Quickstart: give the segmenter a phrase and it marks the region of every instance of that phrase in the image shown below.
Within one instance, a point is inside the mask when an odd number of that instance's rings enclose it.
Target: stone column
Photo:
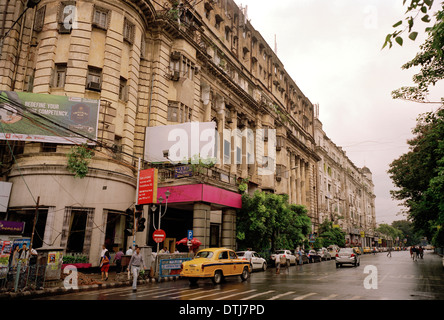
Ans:
[[[296,157],[296,162],[297,166],[296,171],[296,200],[297,204],[302,204],[302,191],[301,176],[301,172],[302,162],[300,158],[301,157]]]
[[[210,223],[211,207],[209,204],[201,203],[195,203],[193,210],[193,236],[202,242],[201,248],[205,248],[209,247],[210,239]]]
[[[294,153],[290,152],[290,168],[289,166],[290,173],[290,177],[289,182],[290,180],[289,197],[289,202],[292,204],[296,203],[296,192],[295,188],[296,172],[297,168],[295,168],[296,164],[295,160],[295,156]]]
[[[227,208],[222,210],[222,237],[221,241],[222,247],[224,247],[235,250],[236,244],[236,210],[231,208]]]

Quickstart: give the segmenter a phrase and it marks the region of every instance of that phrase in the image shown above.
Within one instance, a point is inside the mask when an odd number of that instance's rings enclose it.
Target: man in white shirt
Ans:
[[[247,250],[244,255],[245,258],[248,262],[249,260],[249,262],[252,268],[252,253],[251,248],[247,248]]]
[[[131,247],[131,245],[126,252],[125,254],[128,255],[133,255],[133,251]]]

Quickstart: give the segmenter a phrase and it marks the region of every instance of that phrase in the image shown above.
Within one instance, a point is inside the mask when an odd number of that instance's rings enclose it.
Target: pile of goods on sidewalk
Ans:
[[[77,272],[77,277],[78,275],[77,281],[77,285],[81,286],[82,285],[87,285],[102,284],[102,282],[92,278],[92,277],[80,272]],[[61,280],[63,281],[67,275],[67,274],[62,273],[61,276]]]

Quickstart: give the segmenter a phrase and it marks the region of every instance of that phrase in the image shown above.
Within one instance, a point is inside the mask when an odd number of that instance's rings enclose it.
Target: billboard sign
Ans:
[[[36,142],[44,142],[66,144],[92,143],[89,139],[93,140],[97,140],[98,120],[100,100],[71,97],[47,94],[37,94],[25,92],[5,91],[0,91],[0,119],[2,131],[0,129],[0,140],[12,140]]]
[[[141,205],[148,204],[157,203],[157,193],[158,173],[158,169],[151,169],[141,170],[139,173],[139,177],[138,202],[137,204]]]
[[[0,212],[7,212],[10,196],[12,187],[12,183],[11,182],[7,182],[1,181],[0,184]]]

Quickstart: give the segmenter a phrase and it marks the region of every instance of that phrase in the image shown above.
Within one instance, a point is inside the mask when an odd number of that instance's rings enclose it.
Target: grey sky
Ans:
[[[236,0],[236,3],[248,6],[248,18],[255,29],[259,31],[273,49],[275,34],[277,39],[277,55],[288,73],[311,102],[320,104],[320,117],[324,130],[337,146],[342,146],[351,160],[359,167],[366,165],[372,171],[376,197],[376,215],[378,223],[389,223],[406,218],[398,214],[402,208],[390,198],[389,191],[394,188],[387,173],[388,165],[402,154],[408,151],[407,140],[413,137],[411,131],[416,124],[416,118],[421,113],[436,109],[436,105],[429,105],[395,100],[391,99],[391,91],[400,87],[412,84],[412,77],[416,70],[402,70],[401,66],[415,56],[425,37],[418,36],[414,43],[405,36],[403,48],[396,44],[390,49],[381,50],[386,35],[394,31],[392,25],[403,18],[404,8],[401,0],[279,0],[272,2],[265,0]],[[444,87],[442,83],[432,90],[431,100],[439,100],[439,92],[444,92]],[[424,27],[418,25],[417,32],[423,33]]]

